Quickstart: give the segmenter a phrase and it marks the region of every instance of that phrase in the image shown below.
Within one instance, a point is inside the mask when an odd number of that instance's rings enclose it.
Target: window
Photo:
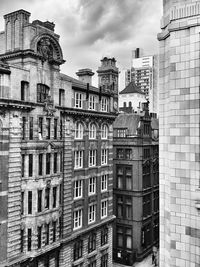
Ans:
[[[96,204],[91,204],[90,206],[89,204],[88,211],[88,222],[89,224],[95,222],[96,218]]]
[[[21,252],[25,251],[24,250],[24,231],[25,230],[21,229],[21,238],[20,242],[21,240],[20,244]]]
[[[56,208],[57,196],[57,187],[53,187],[53,205],[52,203],[53,208]]]
[[[128,219],[132,219],[132,201],[131,197],[126,197],[125,200],[125,218]]]
[[[57,131],[58,119],[54,119],[54,139],[57,139]]]
[[[108,111],[108,102],[107,98],[103,97],[102,96],[101,103],[101,111],[106,112]]]
[[[82,168],[83,166],[83,151],[75,151],[75,167],[74,165],[75,169]]]
[[[107,165],[108,163],[108,149],[101,149],[101,165]]]
[[[143,189],[145,189],[151,187],[151,183],[150,170],[150,164],[143,164]]]
[[[144,130],[143,131],[144,135],[149,135],[150,133],[150,125],[146,123],[144,123]]]
[[[146,159],[150,157],[150,148],[144,148],[143,153],[143,158]]]
[[[81,93],[77,93],[76,91],[75,96],[75,107],[78,108],[82,108],[83,104],[83,95]]]
[[[131,251],[132,247],[132,229],[130,228],[119,226],[118,225],[116,229],[117,233],[117,247],[122,248],[130,249]]]
[[[32,214],[32,191],[28,191],[28,214]]]
[[[96,139],[96,134],[97,130],[96,129],[96,125],[94,123],[90,123],[92,124],[89,124],[89,139]]]
[[[65,90],[63,89],[59,89],[59,106],[63,106],[64,104]]]
[[[39,164],[38,165],[38,175],[41,176],[42,176],[43,172],[43,154],[39,154],[38,157],[39,161],[38,159],[39,163],[38,161]]]
[[[22,166],[21,173],[22,177],[24,177],[25,171],[25,156],[23,153],[21,157],[22,162]]]
[[[74,245],[74,261],[75,261],[82,257],[83,255],[83,241],[81,240],[77,240]]]
[[[24,192],[21,192],[21,215],[25,214],[24,213]]]
[[[43,118],[41,117],[39,117],[38,126],[39,140],[42,140],[43,134]]]
[[[101,192],[107,191],[108,189],[108,175],[102,175],[101,178]]]
[[[117,218],[123,218],[123,196],[118,196],[117,199],[117,210],[116,215],[117,213]]]
[[[46,155],[46,175],[49,175],[50,173],[50,167],[51,163],[50,165],[51,161],[51,155],[52,154],[48,153]]]
[[[153,227],[154,241],[160,240],[159,239],[159,218],[156,218],[153,222]]]
[[[38,249],[40,249],[42,244],[42,227],[40,226],[38,227],[37,228],[37,233],[38,245]]]
[[[151,207],[151,194],[150,194],[143,196],[143,216],[144,218],[150,216],[152,214]]]
[[[74,182],[74,199],[79,198],[83,197],[82,196],[83,188],[83,180],[78,180]]]
[[[89,98],[89,109],[91,110],[95,110],[96,99],[94,95],[90,95]]]
[[[49,224],[45,224],[45,245],[48,245],[49,243]]]
[[[104,139],[108,139],[108,126],[104,124],[101,126],[101,138]]]
[[[96,152],[98,151],[94,150],[89,150],[89,167],[96,166]]]
[[[21,81],[21,100],[23,101],[27,101],[28,99],[28,93],[29,87],[29,83],[25,81]]]
[[[103,255],[101,257],[101,267],[108,267],[108,254],[107,253]]]
[[[48,186],[45,190],[45,208],[49,209],[49,206],[50,202],[49,204],[50,196],[50,189]]]
[[[108,229],[109,228],[105,227],[101,230],[101,246],[102,246],[108,243]]]
[[[92,195],[96,193],[96,177],[92,177],[90,178],[89,178],[88,193],[90,195]]]
[[[157,191],[153,193],[153,197],[154,207],[154,212],[158,212],[159,210],[159,191]]]
[[[117,218],[132,219],[132,198],[127,196],[117,196],[116,200],[117,202],[116,209],[117,207]]]
[[[51,119],[50,118],[46,118],[46,133],[47,131],[46,139],[50,139],[51,133],[50,135],[51,131]]]
[[[74,211],[73,215],[74,213],[74,223],[73,228],[74,230],[78,229],[82,227],[82,209],[77,209],[79,210]]]
[[[124,149],[118,148],[116,151],[117,159],[123,159],[124,157]]]
[[[107,218],[108,206],[108,200],[102,200],[101,203],[101,219],[105,218],[106,216]]]
[[[160,185],[159,184],[159,168],[158,161],[154,163],[153,166],[153,182],[154,186]]]
[[[117,175],[117,188],[119,189],[123,189],[123,167],[119,166],[121,167],[117,166],[117,173],[116,171]]]
[[[122,138],[126,137],[127,133],[127,129],[117,129],[117,136],[118,138]]]
[[[46,101],[49,95],[49,87],[43,84],[37,84],[37,101],[38,103],[42,103]]]
[[[123,165],[117,165],[116,171],[117,177],[117,188],[122,189],[131,190],[132,188],[132,167],[127,166]]]
[[[33,117],[30,117],[29,120],[29,139],[32,140],[33,140]]]
[[[130,167],[126,167],[125,170],[125,181],[126,187],[125,185],[126,190],[131,190],[132,188],[132,168]]]
[[[78,122],[76,122],[75,127],[75,139],[83,139],[83,127],[82,123]]]
[[[90,259],[89,257],[89,262],[88,267],[96,267],[96,261],[95,257],[93,258],[92,256]]]
[[[37,208],[38,212],[40,212],[42,211],[42,190],[38,190],[38,210]]]
[[[60,152],[60,172],[63,172],[63,154],[64,153]]]
[[[146,224],[148,225],[143,226],[142,231],[142,246],[145,248],[149,246],[149,244],[150,246],[152,241],[151,236],[151,224]]]
[[[31,239],[32,235],[32,229],[28,228],[28,240],[27,244],[28,246],[27,250],[30,251],[31,251],[32,241]]]
[[[24,140],[26,136],[26,117],[22,117],[22,140]]]
[[[88,242],[88,253],[90,253],[95,250],[96,250],[96,233],[92,233],[89,235]]]
[[[60,184],[59,187],[59,204],[62,204],[62,184]]]
[[[60,119],[60,139],[62,139],[63,135],[63,129],[62,131],[63,127],[63,121],[64,120]]]
[[[54,173],[57,173],[57,153],[54,153]]]
[[[131,159],[132,153],[132,149],[125,149],[125,159]]]
[[[57,241],[56,240],[56,232],[57,222],[55,221],[54,220],[52,224],[53,228],[53,242]]]
[[[29,154],[29,177],[32,177],[33,173],[33,155],[31,154]]]

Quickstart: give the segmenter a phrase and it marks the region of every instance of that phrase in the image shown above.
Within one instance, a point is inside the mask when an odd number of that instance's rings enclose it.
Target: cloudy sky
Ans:
[[[44,21],[48,20],[55,23],[55,32],[60,35],[60,42],[66,62],[61,68],[62,72],[74,77],[77,70],[81,68],[90,68],[95,72],[100,64],[100,59],[104,56],[111,56],[116,58],[118,66],[121,72],[121,79],[120,86],[123,86],[123,73],[126,68],[130,67],[131,50],[137,47],[142,47],[147,55],[158,53],[158,43],[156,36],[160,29],[160,20],[162,12],[162,0],[69,0],[0,0],[0,31],[4,31],[4,22],[3,15],[19,9],[25,9],[31,13],[30,21],[37,19]],[[94,85],[97,85],[97,78],[94,78]]]

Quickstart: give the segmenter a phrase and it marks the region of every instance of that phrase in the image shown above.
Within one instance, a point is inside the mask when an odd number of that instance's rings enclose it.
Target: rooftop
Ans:
[[[124,89],[120,92],[118,93],[121,94],[126,94],[135,93],[144,95],[146,94],[142,92],[136,85],[133,81],[129,83],[125,88],[126,89]]]

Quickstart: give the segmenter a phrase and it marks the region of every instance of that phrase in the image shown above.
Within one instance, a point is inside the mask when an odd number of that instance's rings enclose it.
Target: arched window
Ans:
[[[101,127],[101,138],[103,139],[107,139],[108,137],[108,126],[105,124],[104,123]]]
[[[97,133],[96,125],[93,123],[92,122],[89,126],[89,139],[96,139],[96,131]]]
[[[50,91],[48,86],[44,84],[39,84],[41,83],[37,84],[37,101],[38,103],[42,103],[46,101],[44,100],[47,100],[47,98],[49,95],[49,91]]]
[[[76,122],[75,127],[75,139],[83,139],[83,127],[82,123],[78,122]]]

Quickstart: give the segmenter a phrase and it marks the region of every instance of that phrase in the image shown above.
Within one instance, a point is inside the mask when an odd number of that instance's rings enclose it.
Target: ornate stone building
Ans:
[[[54,24],[48,21],[42,22],[38,20],[29,23],[30,12],[19,10],[4,16],[5,22],[5,31],[0,34],[0,182],[0,202],[2,207],[0,211],[0,266],[91,266],[108,266],[112,260],[112,225],[114,217],[112,213],[112,141],[113,135],[112,124],[116,116],[117,108],[113,103],[117,100],[118,88],[118,72],[115,59],[104,58],[99,70],[99,77],[103,67],[104,75],[110,77],[107,86],[93,87],[91,83],[91,78],[94,73],[89,69],[78,70],[79,80],[60,73],[60,65],[64,63],[62,50],[59,44],[59,37],[54,31]]]
[[[162,31],[158,36],[160,43],[160,141],[160,200],[161,204],[160,209],[160,266],[170,267],[175,266],[200,266],[200,241],[199,237],[200,229],[199,205],[200,199],[199,183],[200,171],[200,140],[199,135],[200,107],[199,82],[200,64],[199,53],[200,49],[199,45],[200,41],[200,5],[199,1],[191,0],[163,0],[163,7],[164,12],[161,25]]]

